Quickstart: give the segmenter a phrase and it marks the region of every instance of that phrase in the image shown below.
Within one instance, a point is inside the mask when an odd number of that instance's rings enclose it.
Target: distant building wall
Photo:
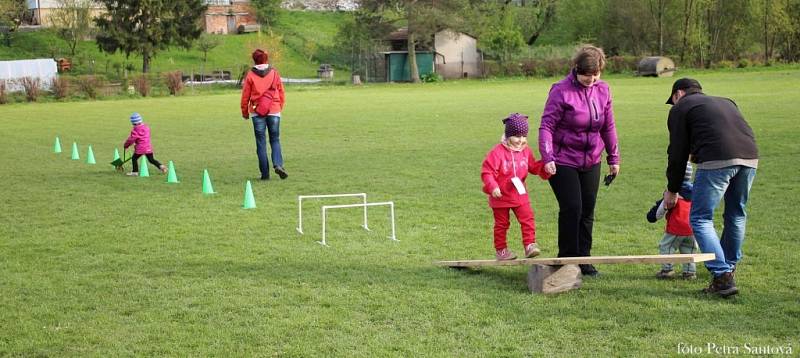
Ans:
[[[255,14],[255,11],[249,1],[230,1],[228,5],[217,5],[227,1],[215,1],[211,0],[205,15],[205,30],[207,33],[228,34],[236,33],[236,29],[241,25],[253,25],[258,24]]]
[[[55,12],[59,9],[61,3],[57,0],[27,0],[26,2],[27,8],[31,15],[32,19],[33,25],[40,25],[44,27],[49,27],[53,26],[52,17]],[[106,11],[102,4],[96,2],[92,2],[91,9],[92,17],[95,18],[101,15]]]
[[[204,19],[204,27],[206,32],[223,34],[234,33],[239,25],[254,25],[258,23],[256,19],[255,12],[249,0],[204,0],[208,7]],[[49,27],[53,26],[52,17],[59,7],[61,3],[57,0],[25,0],[32,17],[34,25],[40,25],[44,27]],[[101,3],[94,2],[91,10],[93,19],[100,16],[105,12],[105,8]]]
[[[477,39],[469,35],[462,33],[457,33],[450,30],[443,30],[435,34],[435,49],[437,54],[435,58],[436,72],[446,78],[479,77],[482,75],[481,66],[481,55],[477,48]]]

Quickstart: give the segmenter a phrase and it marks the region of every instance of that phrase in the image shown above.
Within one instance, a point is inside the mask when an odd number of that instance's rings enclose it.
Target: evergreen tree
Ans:
[[[96,40],[101,51],[112,53],[119,51],[124,52],[128,56],[132,53],[142,55],[142,72],[147,73],[150,69],[150,62],[159,50],[165,49],[174,44],[189,49],[194,41],[204,32],[200,22],[207,6],[200,0],[99,0],[106,8],[106,14],[94,20],[99,28]]]
[[[270,28],[274,26],[278,23],[278,19],[281,9],[281,0],[251,0],[251,2],[254,7],[256,11],[256,16],[259,23],[266,25],[267,28]]]

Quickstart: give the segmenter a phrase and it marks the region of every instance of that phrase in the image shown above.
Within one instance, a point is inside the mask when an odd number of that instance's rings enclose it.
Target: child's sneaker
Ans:
[[[137,172],[130,172],[125,174],[128,176],[139,176],[139,173]]]
[[[159,171],[160,169],[161,173],[166,174],[168,170],[168,168],[164,165],[163,164],[159,166]]]
[[[526,258],[531,258],[539,255],[540,251],[537,244],[535,242],[525,246],[524,253]]]
[[[674,277],[675,273],[673,270],[661,270],[656,274],[656,278],[661,279],[671,279]]]
[[[687,280],[693,280],[697,278],[696,273],[694,272],[682,272],[682,276],[681,274],[682,279]]]
[[[516,255],[512,252],[506,248],[498,250],[496,250],[496,260],[500,261],[507,260],[511,260],[516,259]]]

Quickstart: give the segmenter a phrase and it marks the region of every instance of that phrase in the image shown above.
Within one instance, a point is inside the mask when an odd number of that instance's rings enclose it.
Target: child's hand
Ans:
[[[556,173],[556,167],[555,162],[552,161],[545,164],[544,167],[545,172],[551,175],[555,175]]]
[[[669,209],[673,208],[676,204],[677,203],[678,195],[677,193],[673,193],[668,190],[664,192],[663,200],[665,200],[663,202],[665,209]]]
[[[491,194],[494,198],[498,198],[502,197],[502,194],[499,188],[495,188],[492,192],[492,194]]]

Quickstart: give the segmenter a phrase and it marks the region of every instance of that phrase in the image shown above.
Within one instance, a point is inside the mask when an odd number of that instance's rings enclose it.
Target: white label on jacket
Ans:
[[[526,189],[524,185],[521,180],[517,177],[516,176],[511,178],[511,180],[520,195],[524,195],[526,193]]]

